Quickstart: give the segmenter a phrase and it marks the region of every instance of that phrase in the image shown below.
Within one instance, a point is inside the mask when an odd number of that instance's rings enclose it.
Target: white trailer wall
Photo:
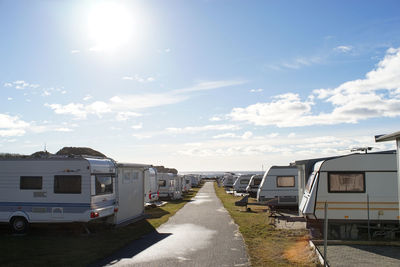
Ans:
[[[138,218],[142,216],[144,212],[144,170],[146,169],[146,165],[141,165],[124,163],[120,163],[116,165],[118,169],[117,182],[117,197],[118,211],[115,217],[115,224],[119,224],[133,220]]]

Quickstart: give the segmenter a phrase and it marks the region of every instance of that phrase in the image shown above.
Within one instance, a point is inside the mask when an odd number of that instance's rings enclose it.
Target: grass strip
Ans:
[[[241,199],[225,192],[224,188],[214,183],[214,187],[217,195],[235,222],[237,224],[246,244],[252,267],[265,266],[318,266],[314,253],[308,246],[307,232],[304,230],[283,230],[277,229],[272,225],[273,219],[269,217],[268,208],[265,206],[250,206],[252,211],[246,212],[245,207],[239,207],[235,206],[235,202]]]
[[[185,194],[182,200],[171,201],[163,207],[145,210],[148,219],[142,220],[127,226],[117,228],[103,225],[92,225],[88,228],[93,232],[89,235],[83,234],[83,229],[81,224],[61,224],[36,225],[32,226],[30,233],[23,236],[16,236],[11,234],[7,225],[0,228],[0,266],[84,266],[106,257],[134,240],[139,238],[145,234],[149,233],[165,222],[196,195],[200,188],[193,188],[191,192]]]

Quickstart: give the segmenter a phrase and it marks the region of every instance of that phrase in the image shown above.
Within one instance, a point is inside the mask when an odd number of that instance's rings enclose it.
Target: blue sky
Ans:
[[[399,131],[400,118],[400,3],[396,1],[126,1],[4,1],[0,2],[0,89],[1,94],[0,117],[0,152],[29,154],[47,147],[48,151],[55,152],[65,146],[87,146],[100,151],[118,161],[160,164],[183,171],[220,170],[257,170],[306,158],[342,154],[357,146],[373,146],[378,150],[395,148],[392,143],[374,144],[374,135]]]

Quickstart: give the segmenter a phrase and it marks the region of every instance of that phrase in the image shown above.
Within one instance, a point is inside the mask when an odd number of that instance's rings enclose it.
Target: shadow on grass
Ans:
[[[146,210],[145,213],[148,217],[150,219],[159,218],[167,214],[169,214],[171,213],[159,207],[155,208],[154,208]]]
[[[131,242],[111,255],[103,259],[90,264],[87,266],[103,266],[111,264],[115,264],[119,262],[124,259],[128,259],[133,257],[143,251],[164,239],[172,234],[166,233],[159,234],[146,220],[142,222],[149,227],[153,228],[153,230],[147,234]]]

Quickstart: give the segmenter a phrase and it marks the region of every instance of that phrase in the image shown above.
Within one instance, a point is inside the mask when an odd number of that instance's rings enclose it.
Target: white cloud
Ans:
[[[256,125],[275,125],[279,127],[288,127],[318,125],[329,125],[343,123],[356,123],[361,120],[372,118],[387,117],[395,117],[400,116],[400,49],[394,49],[392,48],[388,50],[384,59],[380,61],[375,69],[367,73],[365,78],[346,82],[333,89],[322,89],[314,90],[312,94],[306,100],[302,100],[298,94],[291,93],[275,96],[272,101],[254,104],[244,108],[234,108],[228,116],[235,121],[246,121]],[[326,107],[334,107],[331,111],[319,112],[312,109],[317,102],[315,101],[323,101]]]
[[[338,46],[334,48],[334,50],[340,52],[345,53],[350,52],[353,48],[352,46],[340,45],[342,46]]]
[[[8,98],[6,99],[10,101],[14,99],[12,97],[8,97]]]
[[[22,80],[18,80],[13,82],[8,82],[4,83],[3,87],[12,87],[16,89],[22,89],[33,88],[37,88],[40,86],[37,84],[31,84]]]
[[[85,101],[87,101],[93,98],[92,97],[91,95],[86,95],[83,99]]]
[[[142,114],[134,112],[129,112],[129,111],[127,112],[118,112],[116,116],[116,120],[119,121],[125,121],[131,118],[137,117],[141,117],[142,115]]]
[[[45,103],[45,106],[51,108],[57,114],[66,114],[71,115],[79,119],[85,119],[87,116],[87,112],[83,104],[79,104],[71,103],[66,105],[56,104],[51,104]]]
[[[213,136],[212,138],[215,139],[219,139],[234,138],[249,139],[253,136],[253,133],[249,131],[247,131],[242,135],[238,135],[234,133],[226,133],[218,135]]]
[[[99,117],[103,116],[101,115],[103,114],[112,112],[108,104],[104,102],[100,101],[96,101],[91,104],[86,106],[85,108],[88,113],[95,114]]]
[[[131,128],[135,130],[142,129],[143,127],[143,123],[140,123],[136,125],[132,125]]]
[[[155,81],[155,78],[150,76],[148,77],[143,77],[137,74],[135,74],[134,77],[130,76],[125,76],[121,78],[124,80],[134,80],[140,83],[144,83],[151,82]]]
[[[0,112],[0,136],[3,137],[20,136],[24,135],[27,129],[28,127],[29,129],[30,124],[22,120],[17,116],[12,116],[5,114],[1,114]]]
[[[110,98],[108,102],[98,101],[90,104],[74,103],[70,103],[66,105],[56,104],[45,104],[45,106],[50,107],[57,114],[69,114],[74,116],[79,119],[85,119],[88,114],[95,114],[99,116],[103,114],[112,112],[117,114],[118,120],[126,120],[128,115],[129,118],[135,116],[139,113],[129,113],[134,110],[163,106],[174,104],[184,101],[190,98],[189,93],[194,91],[218,89],[224,87],[232,86],[244,83],[244,81],[239,81],[233,80],[231,81],[218,81],[202,82],[188,88],[180,89],[162,93],[135,94],[121,95],[116,95]],[[92,96],[88,95],[83,99],[86,101],[90,100]],[[148,77],[146,81],[150,81],[154,78]]]
[[[46,90],[43,90],[42,96],[50,96],[51,95],[50,91]]]
[[[80,50],[71,50],[70,52],[71,54],[75,54],[80,53]]]
[[[220,117],[218,116],[214,116],[212,117],[208,120],[213,121],[215,121],[213,122],[224,120]]]
[[[115,110],[122,110],[127,111],[160,106],[173,104],[181,102],[189,98],[186,96],[180,95],[176,95],[165,93],[161,93],[157,94],[149,94],[127,95],[119,95],[115,96],[110,99],[110,106]]]
[[[200,132],[211,131],[215,131],[234,130],[239,130],[240,128],[239,126],[235,125],[219,124],[221,125],[214,125],[196,126],[192,126],[181,128],[176,128],[172,127],[166,128],[166,131],[170,133],[177,134],[191,133],[191,134]]]
[[[191,92],[209,90],[227,87],[239,85],[246,83],[246,81],[240,80],[220,80],[218,81],[214,81],[200,82],[191,87],[180,89],[174,90],[173,92],[178,94]]]
[[[132,134],[132,136],[140,140],[144,139],[148,139],[152,137],[151,135],[141,134]]]
[[[60,128],[56,128],[55,131],[60,132],[71,132],[74,130],[69,128],[63,127]]]
[[[264,90],[260,88],[258,89],[251,89],[250,92],[254,93],[261,92]]]

